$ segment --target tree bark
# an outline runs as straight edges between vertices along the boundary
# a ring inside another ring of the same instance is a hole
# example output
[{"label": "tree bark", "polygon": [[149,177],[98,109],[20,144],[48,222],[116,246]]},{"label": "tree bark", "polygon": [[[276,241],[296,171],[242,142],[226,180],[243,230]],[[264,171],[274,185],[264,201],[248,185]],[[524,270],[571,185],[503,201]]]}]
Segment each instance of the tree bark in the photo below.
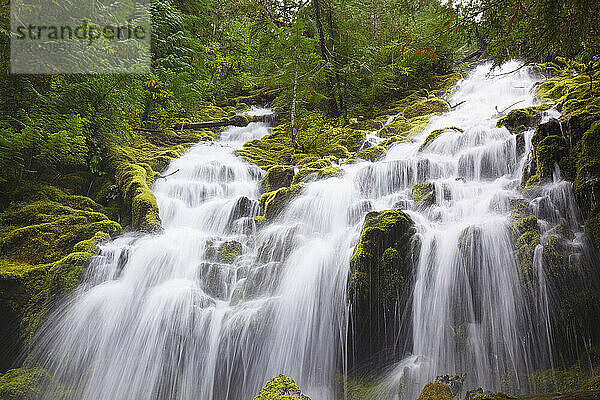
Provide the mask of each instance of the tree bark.
[{"label": "tree bark", "polygon": [[[323,59],[326,63],[330,63],[330,59],[327,53],[327,49],[326,45],[324,32],[321,15],[321,9],[320,5],[319,0],[312,0],[313,5],[315,13],[315,18],[319,39],[321,54]],[[333,78],[328,70],[326,82],[330,99],[329,103],[330,111],[334,116],[338,116],[339,114],[335,93]]]}]

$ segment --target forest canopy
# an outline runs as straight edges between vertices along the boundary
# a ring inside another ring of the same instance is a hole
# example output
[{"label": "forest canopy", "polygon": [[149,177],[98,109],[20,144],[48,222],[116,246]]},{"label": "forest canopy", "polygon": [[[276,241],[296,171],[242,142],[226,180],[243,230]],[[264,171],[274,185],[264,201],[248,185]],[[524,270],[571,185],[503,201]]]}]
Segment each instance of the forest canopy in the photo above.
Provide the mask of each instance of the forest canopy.
[{"label": "forest canopy", "polygon": [[2,6],[0,40],[2,51],[0,142],[0,186],[6,195],[23,181],[44,173],[84,169],[94,173],[102,173],[107,145],[130,142],[140,129],[164,129],[179,121],[193,118],[201,104],[235,105],[237,96],[254,96],[255,100],[269,91],[275,99],[272,105],[283,120],[289,119],[292,107],[300,119],[313,113],[320,113],[344,121],[356,116],[372,114],[378,105],[428,85],[431,78],[460,68],[460,62],[482,55],[499,62],[518,57],[529,62],[549,61],[560,55],[592,65],[599,48],[599,3],[582,0],[483,0],[479,1],[395,0],[153,0],[152,5],[152,73],[144,75],[12,75],[8,73],[10,62],[9,4]]}]

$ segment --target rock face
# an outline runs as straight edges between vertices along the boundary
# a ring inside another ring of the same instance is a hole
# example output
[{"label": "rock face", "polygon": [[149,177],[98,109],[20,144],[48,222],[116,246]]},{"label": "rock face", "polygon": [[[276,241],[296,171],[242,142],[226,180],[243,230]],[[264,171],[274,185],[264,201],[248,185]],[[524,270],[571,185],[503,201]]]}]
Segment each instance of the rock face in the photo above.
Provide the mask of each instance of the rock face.
[{"label": "rock face", "polygon": [[275,165],[268,169],[264,179],[263,180],[263,187],[265,192],[273,191],[281,188],[290,186],[294,177],[295,172],[293,167],[283,166],[279,165]]},{"label": "rock face", "polygon": [[503,117],[498,120],[497,125],[499,127],[506,127],[511,133],[515,134],[523,132],[536,126],[542,120],[542,113],[550,108],[550,104],[544,104],[539,106],[513,110]]},{"label": "rock face", "polygon": [[413,222],[408,215],[396,209],[379,212],[369,212],[365,218],[360,239],[355,248],[351,261],[351,274],[349,286],[349,296],[352,307],[353,332],[351,357],[352,363],[361,363],[392,344],[394,335],[397,331],[398,317],[395,312],[403,307],[397,303],[404,297],[408,279],[411,275],[411,246],[414,233]]}]

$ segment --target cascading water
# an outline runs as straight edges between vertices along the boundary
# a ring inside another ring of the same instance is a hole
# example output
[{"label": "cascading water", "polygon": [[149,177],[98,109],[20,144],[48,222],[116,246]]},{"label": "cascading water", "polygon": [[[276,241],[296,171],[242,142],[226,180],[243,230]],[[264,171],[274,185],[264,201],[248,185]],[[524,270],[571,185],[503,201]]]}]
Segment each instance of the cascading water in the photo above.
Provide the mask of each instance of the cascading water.
[{"label": "cascading water", "polygon": [[[401,381],[406,398],[414,398],[424,383],[443,373],[466,372],[470,384],[498,389],[503,375],[550,363],[550,300],[539,258],[534,262],[539,278],[538,304],[529,304],[521,286],[511,237],[510,200],[523,198],[519,190],[521,172],[529,154],[531,132],[525,135],[525,150],[518,147],[516,137],[503,128],[496,128],[495,107],[533,104],[531,89],[536,80],[526,69],[496,78],[487,77],[490,66],[481,66],[459,84],[450,103],[461,105],[446,114],[434,118],[421,136],[391,148],[384,160],[343,165],[343,176],[309,182],[275,221],[257,229],[253,216],[257,216],[262,170],[237,158],[232,152],[246,141],[264,136],[270,129],[264,122],[225,130],[217,143],[199,144],[169,166],[165,174],[179,171],[154,185],[165,232],[154,235],[126,235],[101,246],[101,252],[88,267],[85,281],[41,329],[31,358],[71,390],[65,398],[83,400],[112,399],[251,399],[268,379],[281,373],[292,376],[309,396],[321,400],[336,398],[336,374],[344,369],[348,331],[347,281],[349,261],[367,211],[404,207],[415,222],[420,246],[414,270],[412,300],[401,319],[411,321],[409,331],[399,333],[398,359],[408,355],[392,371],[377,398],[397,398]],[[556,214],[579,230],[578,218],[567,211],[576,209],[568,184],[558,179],[539,196],[546,212],[544,233],[557,225]],[[413,184],[433,182],[436,200],[428,207],[415,206],[410,194]],[[458,125],[464,132],[446,132],[421,149],[426,135],[434,129]],[[515,63],[502,67],[502,73],[516,68]]]}]

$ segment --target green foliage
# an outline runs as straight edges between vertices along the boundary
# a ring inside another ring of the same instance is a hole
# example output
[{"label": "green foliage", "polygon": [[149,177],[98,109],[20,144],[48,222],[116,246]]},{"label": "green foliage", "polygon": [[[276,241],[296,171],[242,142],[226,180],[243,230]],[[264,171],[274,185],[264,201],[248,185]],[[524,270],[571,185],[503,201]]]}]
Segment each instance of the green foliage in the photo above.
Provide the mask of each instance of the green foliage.
[{"label": "green foliage", "polygon": [[586,390],[595,390],[600,391],[600,376],[596,376],[596,377],[589,379],[581,388],[581,389]]},{"label": "green foliage", "polygon": [[600,42],[598,35],[600,25],[597,16],[600,12],[600,5],[597,1],[577,0],[556,1],[552,0],[486,0],[477,2],[456,2],[458,11],[467,27],[471,29],[475,38],[484,43],[485,53],[499,63],[515,58],[522,58],[528,61],[547,61],[557,56],[578,57],[583,60],[588,60],[599,54]]}]

